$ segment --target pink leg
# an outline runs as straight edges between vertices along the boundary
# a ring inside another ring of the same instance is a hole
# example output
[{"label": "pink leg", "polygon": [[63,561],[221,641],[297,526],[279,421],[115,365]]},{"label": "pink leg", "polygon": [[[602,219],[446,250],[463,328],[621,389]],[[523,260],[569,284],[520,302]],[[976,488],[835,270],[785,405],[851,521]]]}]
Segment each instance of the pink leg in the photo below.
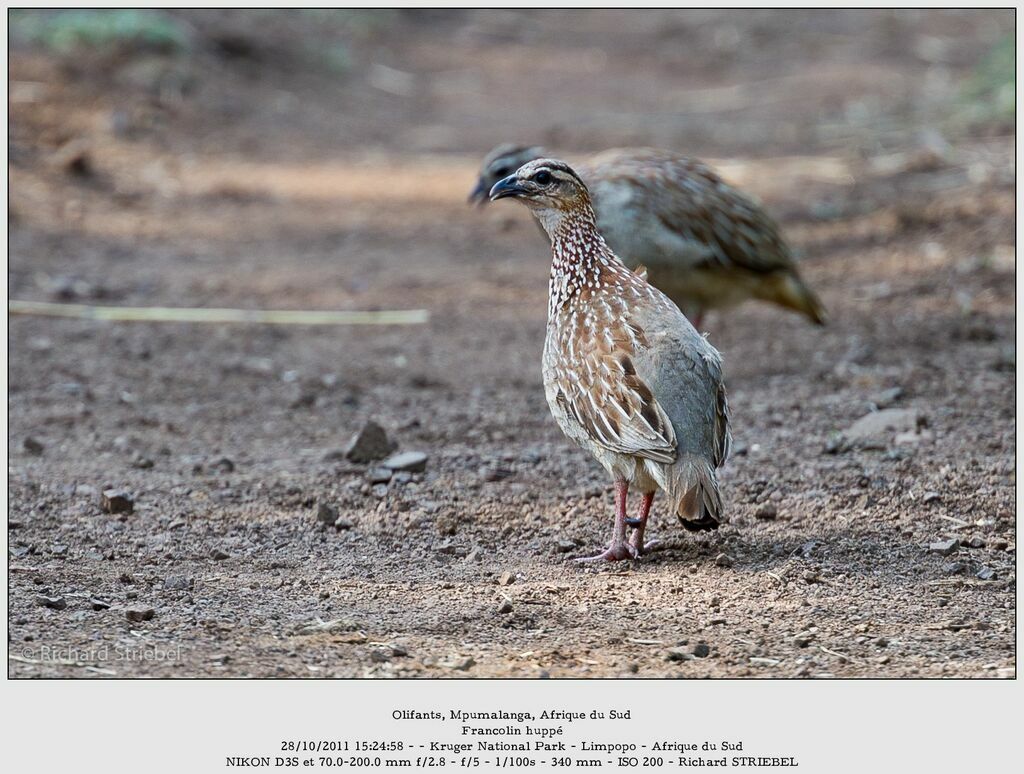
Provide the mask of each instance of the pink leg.
[{"label": "pink leg", "polygon": [[626,506],[629,483],[624,480],[617,480],[615,484],[616,490],[616,513],[611,544],[605,552],[592,557],[583,558],[576,560],[585,562],[598,561],[613,561],[636,558],[636,553],[634,549],[626,540]]},{"label": "pink leg", "polygon": [[648,543],[644,543],[644,535],[655,492],[647,492],[642,494],[642,499],[639,517],[631,522],[634,527],[634,531],[630,539],[630,545],[637,556],[641,556],[649,552],[657,545],[659,541],[652,541]]}]

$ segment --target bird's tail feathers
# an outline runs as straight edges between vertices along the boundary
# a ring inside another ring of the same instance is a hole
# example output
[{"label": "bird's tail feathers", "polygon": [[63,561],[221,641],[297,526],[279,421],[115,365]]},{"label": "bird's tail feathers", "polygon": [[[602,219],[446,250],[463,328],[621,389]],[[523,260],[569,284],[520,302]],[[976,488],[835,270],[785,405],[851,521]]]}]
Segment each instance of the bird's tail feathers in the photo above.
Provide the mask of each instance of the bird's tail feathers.
[{"label": "bird's tail feathers", "polygon": [[826,325],[828,318],[828,313],[820,299],[796,272],[787,272],[777,275],[774,281],[767,284],[763,297],[767,300],[801,313],[818,325]]},{"label": "bird's tail feathers", "polygon": [[687,459],[677,460],[671,467],[663,465],[659,482],[666,493],[671,503],[672,511],[676,513],[683,527],[691,531],[700,531],[717,529],[724,520],[721,495],[714,469],[708,461],[693,457]]}]

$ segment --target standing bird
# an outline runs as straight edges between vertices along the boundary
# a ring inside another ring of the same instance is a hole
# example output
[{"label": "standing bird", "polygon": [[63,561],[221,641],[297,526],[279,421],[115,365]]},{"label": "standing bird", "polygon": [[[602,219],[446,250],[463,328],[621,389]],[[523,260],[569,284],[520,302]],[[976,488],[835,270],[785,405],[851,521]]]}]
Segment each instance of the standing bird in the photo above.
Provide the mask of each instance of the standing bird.
[{"label": "standing bird", "polygon": [[[693,321],[699,327],[705,310],[733,306],[753,297],[802,313],[816,324],[825,324],[827,314],[820,300],[801,278],[791,252],[775,223],[754,200],[727,184],[705,164],[669,151],[652,149],[614,149],[597,155],[579,169],[592,195],[598,226],[607,241],[630,267],[645,266],[649,280],[685,310],[694,314]],[[470,201],[486,202],[489,187],[526,163],[545,155],[540,147],[500,145],[485,158]]]},{"label": "standing bird", "polygon": [[[653,496],[660,488],[668,497],[672,510],[690,531],[718,528],[722,506],[715,470],[725,462],[729,447],[728,410],[719,353],[699,334],[671,300],[620,261],[599,233],[587,186],[567,164],[543,158],[528,163],[490,188],[490,200],[515,197],[530,209],[550,239],[553,253],[549,287],[548,318],[543,356],[543,377],[548,404],[559,426],[569,438],[591,453],[615,479],[616,513],[611,543],[606,551],[589,559],[614,561],[641,556],[652,547],[643,540]],[[627,495],[630,484],[643,494],[638,518],[627,520]],[[626,531],[628,525],[635,529],[627,542]]]}]

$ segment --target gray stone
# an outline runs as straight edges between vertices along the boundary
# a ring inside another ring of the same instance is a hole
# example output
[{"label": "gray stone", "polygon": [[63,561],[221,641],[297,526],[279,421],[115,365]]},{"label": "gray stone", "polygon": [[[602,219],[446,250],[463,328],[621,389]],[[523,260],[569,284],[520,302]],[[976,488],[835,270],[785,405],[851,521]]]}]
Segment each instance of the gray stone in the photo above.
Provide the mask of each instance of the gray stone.
[{"label": "gray stone", "polygon": [[763,520],[774,520],[777,516],[777,508],[771,504],[766,504],[759,507],[754,514],[755,518]]},{"label": "gray stone", "polygon": [[483,479],[488,482],[495,482],[504,480],[513,476],[514,472],[509,466],[498,463],[486,466],[480,469],[480,474]]},{"label": "gray stone", "polygon": [[721,553],[716,557],[715,562],[716,566],[725,568],[733,566],[735,560],[729,555],[725,553]]},{"label": "gray stone", "polygon": [[367,474],[367,480],[372,484],[380,484],[389,482],[391,480],[393,473],[391,469],[384,467],[376,467],[369,470]]},{"label": "gray stone", "polygon": [[513,606],[511,602],[507,600],[503,600],[497,609],[497,614],[507,614],[512,612]]},{"label": "gray stone", "polygon": [[698,658],[704,658],[710,656],[710,648],[707,644],[703,643],[699,643],[693,646],[693,655]]},{"label": "gray stone", "polygon": [[851,446],[862,448],[885,448],[886,442],[896,433],[915,431],[922,425],[923,418],[916,409],[897,409],[889,408],[867,414],[859,419],[843,432],[845,442]]},{"label": "gray stone", "polygon": [[317,510],[317,519],[326,526],[333,526],[339,518],[339,513],[337,508],[325,502],[319,502]]},{"label": "gray stone", "polygon": [[938,554],[942,556],[948,556],[958,551],[960,546],[959,539],[952,538],[947,540],[934,542],[929,545],[929,552]]},{"label": "gray stone", "polygon": [[63,610],[67,608],[67,600],[62,596],[54,596],[52,597],[40,594],[36,596],[35,600],[38,605],[57,610]]},{"label": "gray stone", "polygon": [[359,432],[354,435],[345,450],[345,457],[352,462],[361,463],[368,463],[384,458],[396,448],[396,444],[390,440],[382,427],[375,422],[368,420]]},{"label": "gray stone", "polygon": [[130,494],[123,490],[107,489],[101,494],[101,507],[105,512],[113,514],[122,513],[132,513],[134,508],[134,501]]},{"label": "gray stone", "polygon": [[133,622],[139,622],[151,620],[154,616],[155,612],[153,608],[128,608],[125,612],[127,620]]},{"label": "gray stone", "polygon": [[30,436],[23,439],[23,448],[27,453],[38,456],[43,454],[45,448],[43,444],[33,437]]},{"label": "gray stone", "polygon": [[393,455],[384,461],[381,465],[394,471],[421,472],[425,470],[428,458],[426,454],[418,451],[410,451]]},{"label": "gray stone", "polygon": [[212,468],[221,473],[229,473],[234,472],[235,468],[234,462],[229,457],[222,457],[212,463]]},{"label": "gray stone", "polygon": [[882,391],[872,396],[870,402],[878,409],[885,409],[891,406],[899,400],[903,394],[903,389],[897,386]]}]

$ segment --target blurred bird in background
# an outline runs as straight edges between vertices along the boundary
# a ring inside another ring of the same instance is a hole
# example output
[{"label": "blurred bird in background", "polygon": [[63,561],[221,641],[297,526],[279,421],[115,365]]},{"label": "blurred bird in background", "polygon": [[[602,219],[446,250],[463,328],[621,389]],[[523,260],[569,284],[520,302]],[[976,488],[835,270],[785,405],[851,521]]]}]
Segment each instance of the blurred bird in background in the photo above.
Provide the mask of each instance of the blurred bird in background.
[{"label": "blurred bird in background", "polygon": [[[576,169],[589,188],[601,234],[629,267],[646,269],[648,280],[678,304],[700,328],[706,310],[731,307],[751,298],[767,301],[800,313],[819,326],[828,318],[822,302],[801,278],[791,251],[775,223],[751,197],[724,182],[711,168],[699,161],[664,149],[613,149],[594,156]],[[499,145],[485,157],[470,201],[485,204],[492,186],[528,162],[545,155],[539,146]]]}]

